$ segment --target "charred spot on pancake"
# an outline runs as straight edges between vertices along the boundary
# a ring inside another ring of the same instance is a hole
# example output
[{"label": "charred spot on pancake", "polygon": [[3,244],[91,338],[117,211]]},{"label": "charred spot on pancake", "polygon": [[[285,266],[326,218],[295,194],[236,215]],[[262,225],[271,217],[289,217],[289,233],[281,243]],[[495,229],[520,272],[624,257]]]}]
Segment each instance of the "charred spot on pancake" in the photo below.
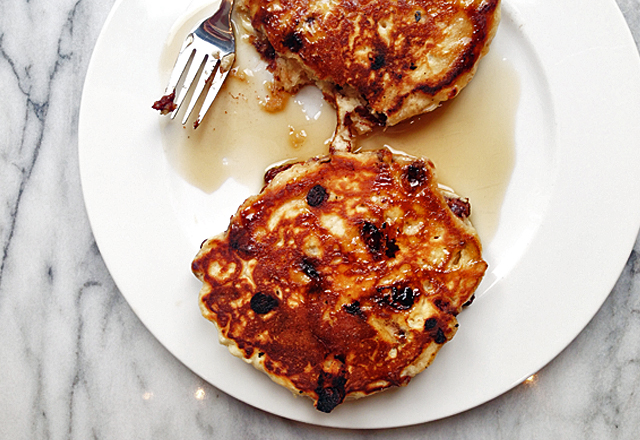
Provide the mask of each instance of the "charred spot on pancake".
[{"label": "charred spot on pancake", "polygon": [[283,41],[283,45],[293,52],[298,52],[303,47],[304,41],[301,35],[297,32],[293,32],[285,37]]},{"label": "charred spot on pancake", "polygon": [[252,296],[250,303],[250,307],[256,314],[261,315],[266,314],[276,308],[279,304],[278,299],[270,295],[259,292]]},{"label": "charred spot on pancake", "polygon": [[312,207],[316,207],[320,206],[323,202],[327,200],[328,194],[325,188],[322,185],[318,184],[311,188],[307,194],[306,199],[308,204]]}]

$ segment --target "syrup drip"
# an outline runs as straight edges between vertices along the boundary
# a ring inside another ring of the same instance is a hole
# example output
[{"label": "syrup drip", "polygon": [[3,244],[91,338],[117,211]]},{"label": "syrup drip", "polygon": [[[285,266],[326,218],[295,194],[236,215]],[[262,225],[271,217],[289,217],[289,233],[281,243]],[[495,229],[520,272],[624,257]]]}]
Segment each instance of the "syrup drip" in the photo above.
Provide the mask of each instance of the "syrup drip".
[{"label": "syrup drip", "polygon": [[[268,112],[263,104],[269,99],[268,83],[271,77],[246,35],[237,39],[237,55],[234,70],[229,76],[209,112],[196,131],[189,125],[182,127],[177,119],[160,118],[165,154],[172,168],[185,180],[206,193],[213,193],[229,178],[258,191],[262,187],[265,170],[274,164],[294,160],[303,160],[328,153],[328,143],[335,129],[335,111],[314,87],[306,87],[286,102],[282,111]],[[476,76],[458,97],[434,111],[386,129],[378,129],[358,141],[360,149],[373,149],[385,146],[411,155],[428,157],[435,163],[440,182],[452,188],[460,195],[470,199],[472,206],[471,220],[485,243],[494,235],[498,225],[501,207],[514,165],[515,153],[515,117],[519,99],[520,87],[516,72],[508,61],[491,52],[480,62]],[[159,67],[167,78],[182,40],[193,23],[185,22],[167,42]],[[236,17],[236,30],[243,29],[243,24]]]}]

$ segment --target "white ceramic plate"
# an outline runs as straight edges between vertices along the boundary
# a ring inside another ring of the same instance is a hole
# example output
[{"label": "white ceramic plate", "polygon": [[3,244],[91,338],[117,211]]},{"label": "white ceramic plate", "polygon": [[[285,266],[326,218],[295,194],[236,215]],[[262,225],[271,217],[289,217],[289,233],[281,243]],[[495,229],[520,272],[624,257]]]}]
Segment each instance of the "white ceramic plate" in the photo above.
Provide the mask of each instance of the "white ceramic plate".
[{"label": "white ceramic plate", "polygon": [[[166,37],[176,20],[184,14],[189,3],[172,0],[121,0],[116,3],[100,36],[87,75],[80,114],[79,149],[82,184],[88,213],[99,248],[119,289],[148,329],[182,362],[213,385],[248,404],[291,419],[332,427],[374,428],[402,426],[442,418],[471,408],[506,392],[545,365],[573,340],[599,309],[621,272],[640,226],[640,130],[640,66],[636,47],[614,1],[598,0],[587,8],[578,0],[503,0],[503,19],[489,55],[510,61],[519,78],[520,96],[515,122],[515,162],[493,238],[485,245],[485,257],[491,267],[477,293],[477,302],[460,316],[461,328],[453,341],[445,346],[432,366],[407,387],[342,405],[329,415],[316,412],[309,401],[298,399],[220,347],[213,327],[200,316],[196,300],[200,285],[190,273],[190,262],[203,238],[224,229],[231,213],[251,191],[233,186],[209,195],[187,184],[166,162],[157,115],[148,108],[163,89],[166,78],[157,68]],[[202,222],[205,213],[215,214]]]}]

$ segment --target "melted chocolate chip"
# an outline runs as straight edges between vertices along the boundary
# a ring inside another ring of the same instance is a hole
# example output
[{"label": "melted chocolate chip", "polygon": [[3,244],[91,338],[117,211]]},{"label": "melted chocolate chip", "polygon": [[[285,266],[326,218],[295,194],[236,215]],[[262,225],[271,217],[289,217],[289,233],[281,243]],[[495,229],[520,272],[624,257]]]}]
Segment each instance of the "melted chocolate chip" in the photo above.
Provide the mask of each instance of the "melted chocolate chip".
[{"label": "melted chocolate chip", "polygon": [[439,344],[443,344],[448,341],[442,329],[438,326],[438,322],[436,318],[430,318],[425,320],[424,327],[425,331],[430,331],[431,334],[435,343]]},{"label": "melted chocolate chip", "polygon": [[436,327],[438,323],[437,319],[435,318],[430,318],[425,320],[424,327],[425,330],[430,330]]},{"label": "melted chocolate chip", "polygon": [[302,37],[299,33],[295,32],[288,35],[283,41],[283,45],[293,52],[298,52],[303,47],[304,41]]},{"label": "melted chocolate chip", "polygon": [[336,387],[330,387],[328,388],[323,388],[318,391],[318,400],[316,404],[316,408],[320,411],[325,413],[329,413],[343,401],[345,392]]},{"label": "melted chocolate chip", "polygon": [[448,341],[447,340],[447,339],[442,330],[443,329],[438,328],[436,332],[436,334],[434,340],[437,344],[443,344]]},{"label": "melted chocolate chip", "polygon": [[276,53],[274,48],[268,40],[258,39],[257,38],[252,42],[257,51],[267,60],[274,60]]},{"label": "melted chocolate chip", "polygon": [[365,221],[362,225],[360,231],[361,238],[373,256],[377,259],[384,254],[388,258],[395,258],[396,253],[400,250],[396,243],[395,239],[389,238],[388,233],[387,224],[383,223],[380,229],[373,223]]},{"label": "melted chocolate chip", "polygon": [[382,54],[377,54],[371,63],[371,70],[378,70],[382,68],[385,64],[385,56]]},{"label": "melted chocolate chip", "polygon": [[377,227],[372,223],[368,222],[364,222],[362,226],[360,231],[362,239],[370,251],[375,254],[379,253],[382,249],[383,241],[383,235]]},{"label": "melted chocolate chip", "polygon": [[328,198],[328,194],[323,186],[318,184],[311,188],[308,193],[306,199],[309,206],[314,207],[320,206]]},{"label": "melted chocolate chip", "polygon": [[439,310],[443,311],[447,311],[449,307],[450,303],[447,301],[440,298],[438,298],[434,300],[434,304]]},{"label": "melted chocolate chip", "polygon": [[[416,298],[421,292],[417,289],[413,289],[410,287],[402,287],[394,286],[390,287],[386,286],[384,287],[378,287],[376,290],[383,295],[380,296],[374,299],[378,304],[392,307],[398,310],[406,310],[412,307]],[[383,294],[386,291],[390,291],[390,293]]]},{"label": "melted chocolate chip", "polygon": [[343,375],[333,376],[322,371],[318,379],[318,386],[315,391],[318,395],[318,399],[316,403],[316,407],[319,411],[327,413],[331,412],[336,407],[344,400],[346,393],[345,389],[346,379]]},{"label": "melted chocolate chip", "polygon": [[458,198],[447,198],[447,204],[453,213],[458,217],[463,219],[469,217],[471,213],[471,206],[468,199]]},{"label": "melted chocolate chip", "polygon": [[352,303],[343,305],[343,309],[348,313],[355,316],[363,316],[362,310],[361,310],[359,301],[355,301]]},{"label": "melted chocolate chip", "polygon": [[404,177],[412,189],[420,185],[426,180],[428,176],[427,171],[422,163],[418,162],[414,162],[406,167],[404,171]]},{"label": "melted chocolate chip", "polygon": [[393,287],[392,290],[391,305],[397,309],[404,310],[411,308],[413,306],[415,298],[417,292],[413,289],[409,287],[405,287],[401,288]]},{"label": "melted chocolate chip", "polygon": [[376,125],[382,126],[386,125],[387,116],[383,113],[377,112],[371,112],[371,110],[363,106],[359,106],[354,109],[354,113],[355,113],[362,118]]},{"label": "melted chocolate chip", "polygon": [[230,228],[228,237],[230,246],[232,249],[245,256],[250,256],[254,254],[258,250],[256,245],[248,231],[244,228],[236,224],[232,224]]},{"label": "melted chocolate chip", "polygon": [[306,258],[302,260],[301,265],[300,265],[303,272],[310,278],[315,281],[320,281],[321,276],[320,274],[315,267],[312,261],[308,260]]},{"label": "melted chocolate chip", "polygon": [[255,313],[260,315],[268,313],[279,305],[278,299],[263,293],[259,292],[254,294],[250,301],[250,307]]},{"label": "melted chocolate chip", "polygon": [[387,239],[386,244],[386,248],[385,253],[388,258],[395,258],[395,254],[400,250],[396,243],[395,239]]}]

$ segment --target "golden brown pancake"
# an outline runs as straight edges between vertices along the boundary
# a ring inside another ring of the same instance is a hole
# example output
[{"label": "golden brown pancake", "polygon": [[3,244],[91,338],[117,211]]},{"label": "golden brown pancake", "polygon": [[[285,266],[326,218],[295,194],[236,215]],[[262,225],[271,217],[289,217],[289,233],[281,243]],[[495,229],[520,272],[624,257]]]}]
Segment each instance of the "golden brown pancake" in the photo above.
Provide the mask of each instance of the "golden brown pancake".
[{"label": "golden brown pancake", "polygon": [[231,220],[228,231],[205,242],[191,265],[194,273],[202,282],[200,305],[203,315],[217,326],[220,340],[232,353],[266,372],[273,380],[298,394],[311,397],[319,411],[329,412],[349,397],[363,397],[390,387],[404,385],[431,363],[441,346],[453,337],[458,327],[456,316],[471,299],[487,267],[481,256],[481,244],[469,220],[470,203],[439,187],[431,161],[383,151],[352,153],[344,152],[278,168],[265,176],[268,182],[259,194],[246,200]]},{"label": "golden brown pancake", "polygon": [[295,91],[303,85],[315,82],[338,111],[338,125],[333,144],[333,150],[350,150],[353,135],[369,131],[373,125],[394,125],[403,120],[434,109],[442,102],[456,96],[475,74],[478,61],[487,53],[500,19],[500,0],[423,0],[403,1],[377,0],[240,0],[238,7],[249,19],[256,35],[255,46],[270,63],[278,87],[288,91]]}]

